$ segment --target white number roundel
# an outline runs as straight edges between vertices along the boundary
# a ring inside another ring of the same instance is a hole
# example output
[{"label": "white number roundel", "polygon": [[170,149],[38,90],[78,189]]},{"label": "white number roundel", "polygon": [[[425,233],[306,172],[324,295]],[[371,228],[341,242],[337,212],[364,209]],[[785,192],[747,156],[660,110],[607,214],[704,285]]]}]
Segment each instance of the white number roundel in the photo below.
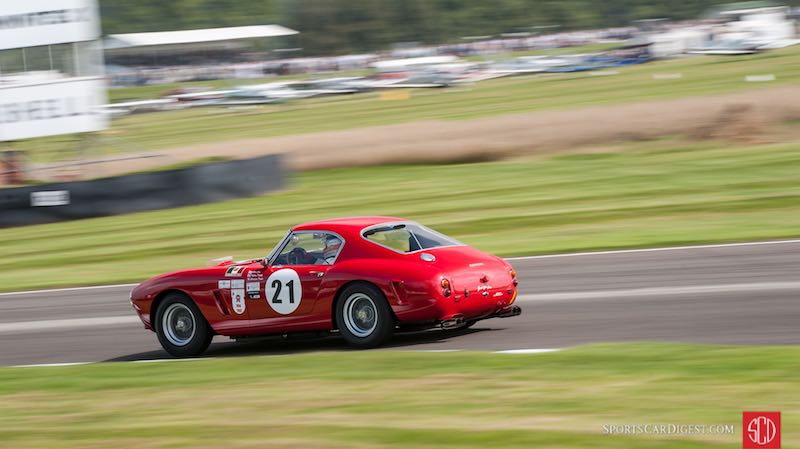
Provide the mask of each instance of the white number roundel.
[{"label": "white number roundel", "polygon": [[285,315],[291,314],[299,307],[302,297],[302,288],[300,279],[296,271],[292,269],[284,268],[276,271],[270,275],[265,284],[265,293],[266,301],[274,311],[280,314]]}]

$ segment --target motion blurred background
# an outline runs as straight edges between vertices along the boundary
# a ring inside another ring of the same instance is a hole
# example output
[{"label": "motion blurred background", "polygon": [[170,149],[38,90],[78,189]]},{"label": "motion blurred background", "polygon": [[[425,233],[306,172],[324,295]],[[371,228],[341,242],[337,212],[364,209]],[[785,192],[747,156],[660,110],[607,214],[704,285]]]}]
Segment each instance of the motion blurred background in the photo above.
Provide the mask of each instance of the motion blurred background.
[{"label": "motion blurred background", "polygon": [[[11,6],[2,23],[6,38],[0,56],[2,166],[2,226],[60,222],[49,227],[15,227],[0,231],[6,255],[0,275],[2,290],[130,281],[225,254],[260,255],[293,223],[332,216],[376,213],[413,217],[483,249],[507,255],[796,236],[795,180],[800,64],[795,5],[791,2],[589,2],[353,1],[99,2],[70,0],[48,14],[25,15],[23,6]],[[138,215],[124,213],[224,200],[245,195],[251,199]],[[48,26],[71,25],[77,29],[48,36]],[[107,215],[113,218],[72,223],[64,220]],[[234,228],[254,234],[251,240],[226,231]]]},{"label": "motion blurred background", "polygon": [[[784,239],[800,236],[800,1],[786,1],[496,0],[174,0],[41,0],[0,6],[0,292],[128,283],[230,254],[239,259],[263,256],[292,224],[346,215],[391,215],[414,219],[476,247],[505,257],[586,251]],[[516,360],[494,360],[490,354],[350,354],[300,355],[283,365],[271,359],[202,361],[206,376],[179,366],[109,365],[64,368],[56,376],[42,368],[0,370],[0,447],[117,446],[264,447],[396,447],[512,447],[731,446],[739,436],[692,436],[685,440],[599,437],[601,425],[645,418],[671,422],[732,423],[742,407],[782,407],[787,422],[798,423],[795,347],[716,347],[631,343],[595,346]],[[795,339],[756,330],[736,343],[788,343]],[[181,405],[198,410],[218,409],[221,400],[227,405],[224,425],[194,411],[183,422]],[[56,349],[4,361],[69,362]],[[112,338],[62,339],[75,353]],[[358,400],[358,382],[387,397],[386,402]],[[752,264],[792,271],[797,264],[757,259]],[[264,414],[261,405],[276,409],[294,403],[280,419]],[[16,321],[35,321],[36,312],[7,312]],[[688,390],[707,407],[676,397]],[[783,447],[798,447],[796,425]],[[62,318],[55,296],[47,311]],[[170,404],[152,408],[146,394]],[[34,401],[52,404],[27,414]],[[484,379],[499,375],[502,391]],[[226,394],[199,395],[223,385]],[[783,318],[800,319],[788,304]],[[200,398],[197,406],[177,397]],[[262,432],[274,420],[275,434]]]}]

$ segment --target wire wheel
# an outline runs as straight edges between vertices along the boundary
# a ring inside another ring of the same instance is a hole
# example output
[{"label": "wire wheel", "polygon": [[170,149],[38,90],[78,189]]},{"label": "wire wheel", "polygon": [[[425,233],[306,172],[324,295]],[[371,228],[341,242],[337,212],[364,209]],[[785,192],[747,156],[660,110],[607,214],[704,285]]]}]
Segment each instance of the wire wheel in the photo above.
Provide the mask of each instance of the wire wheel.
[{"label": "wire wheel", "polygon": [[347,297],[344,304],[344,323],[348,331],[357,337],[364,338],[370,336],[374,331],[378,325],[378,313],[375,303],[371,297],[363,293],[359,292]]},{"label": "wire wheel", "polygon": [[193,313],[187,306],[181,303],[173,303],[168,306],[166,310],[162,313],[162,328],[166,339],[173,345],[180,347],[185,346],[191,342],[196,332],[196,321]]}]

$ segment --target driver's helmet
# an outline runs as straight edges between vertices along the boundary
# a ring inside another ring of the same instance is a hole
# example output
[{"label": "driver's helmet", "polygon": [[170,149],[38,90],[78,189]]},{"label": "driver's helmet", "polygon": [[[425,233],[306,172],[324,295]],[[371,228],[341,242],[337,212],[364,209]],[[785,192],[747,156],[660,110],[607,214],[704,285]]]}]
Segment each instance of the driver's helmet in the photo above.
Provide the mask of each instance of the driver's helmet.
[{"label": "driver's helmet", "polygon": [[327,263],[331,263],[336,256],[340,248],[342,243],[341,239],[333,235],[328,234],[325,239],[325,247],[323,251],[323,257]]}]

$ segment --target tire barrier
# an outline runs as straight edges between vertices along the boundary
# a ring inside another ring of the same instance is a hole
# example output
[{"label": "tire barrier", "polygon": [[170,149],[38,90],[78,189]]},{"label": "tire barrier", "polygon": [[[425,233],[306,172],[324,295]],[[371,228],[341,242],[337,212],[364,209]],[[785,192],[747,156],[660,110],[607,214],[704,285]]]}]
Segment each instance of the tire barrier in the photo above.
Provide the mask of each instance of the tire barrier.
[{"label": "tire barrier", "polygon": [[283,188],[286,184],[286,171],[283,167],[281,155],[268,155],[252,159],[219,162],[178,169],[128,175],[85,181],[69,182],[0,189],[0,227],[18,226],[113,215],[201,204],[257,195]]}]

